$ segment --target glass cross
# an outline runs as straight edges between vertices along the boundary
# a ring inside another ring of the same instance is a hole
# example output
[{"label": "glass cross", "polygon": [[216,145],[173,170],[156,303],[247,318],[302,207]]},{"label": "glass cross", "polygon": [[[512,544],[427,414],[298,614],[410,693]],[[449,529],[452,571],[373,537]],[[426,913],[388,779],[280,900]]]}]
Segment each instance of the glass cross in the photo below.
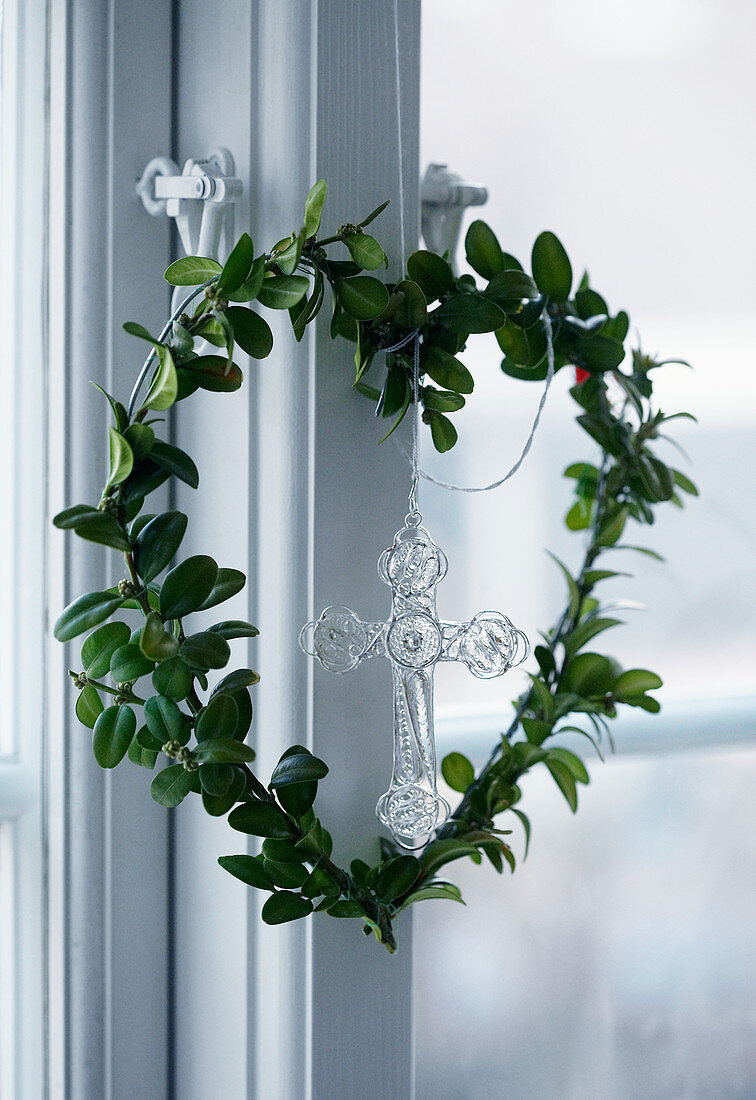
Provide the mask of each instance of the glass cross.
[{"label": "glass cross", "polygon": [[392,590],[391,617],[384,623],[363,623],[349,607],[326,607],[320,618],[304,625],[299,642],[305,652],[316,657],[327,671],[342,673],[352,670],[363,659],[379,655],[391,660],[394,692],[394,760],[390,789],[377,801],[376,814],[401,846],[414,850],[426,845],[433,831],[448,818],[449,804],[437,792],[433,708],[433,673],[437,661],[462,661],[477,678],[497,677],[528,657],[529,641],[503,614],[491,611],[479,612],[467,623],[440,621],[436,609],[436,586],[445,576],[449,562],[422,524],[419,511],[407,514],[404,527],[395,534],[393,545],[382,554],[377,565],[380,577]]}]

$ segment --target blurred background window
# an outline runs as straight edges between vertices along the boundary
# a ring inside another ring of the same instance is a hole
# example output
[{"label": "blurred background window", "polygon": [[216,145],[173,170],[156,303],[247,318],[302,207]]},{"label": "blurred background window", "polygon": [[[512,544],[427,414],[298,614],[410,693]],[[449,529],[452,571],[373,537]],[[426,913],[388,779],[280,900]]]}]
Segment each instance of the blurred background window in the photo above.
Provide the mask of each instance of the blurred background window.
[{"label": "blurred background window", "polygon": [[0,431],[0,577],[2,581],[0,647],[1,690],[0,695],[0,1096],[5,1100],[29,1100],[43,1094],[43,1004],[45,941],[43,917],[43,818],[42,809],[44,689],[39,670],[45,651],[46,449],[45,445],[46,373],[44,369],[43,282],[45,251],[43,242],[45,159],[46,6],[17,0],[0,0],[0,230],[4,274],[0,308],[3,419]]},{"label": "blurred background window", "polygon": [[[439,902],[416,907],[417,1100],[586,1099],[756,1096],[755,758],[756,349],[753,292],[756,79],[750,48],[756,34],[756,8],[742,0],[541,1],[527,6],[506,0],[434,0],[423,7],[421,162],[440,162],[490,190],[489,203],[466,217],[482,216],[526,267],[537,232],[550,228],[563,240],[578,279],[585,266],[613,312],[626,307],[646,353],[691,361],[657,373],[656,399],[665,412],[692,411],[700,424],[676,423],[675,432],[691,461],[669,448],[668,459],[696,480],[702,494],[681,512],[668,506],[652,528],[634,528],[632,540],[662,552],[669,564],[615,552],[610,567],[637,574],[607,582],[604,593],[643,605],[620,614],[627,624],[606,635],[606,647],[627,667],[650,667],[664,678],[662,716],[626,714],[614,725],[618,751],[605,765],[589,761],[593,779],[574,820],[546,772],[525,779],[523,807],[535,823],[531,856],[512,881],[472,866],[456,872],[469,908]],[[561,471],[572,461],[595,458],[590,442],[575,425],[569,369],[557,375],[533,450],[518,475],[495,493],[463,496],[422,484],[421,505],[426,524],[450,557],[450,571],[438,593],[443,617],[464,620],[480,609],[501,609],[533,640],[557,619],[564,595],[561,576],[544,552],[546,546],[574,567],[581,560],[582,538],[563,528],[570,488]],[[481,485],[501,476],[520,454],[542,387],[506,378],[492,337],[477,336],[464,355],[477,387],[459,421],[460,443],[448,456],[422,455],[424,465],[446,479]],[[456,666],[444,666],[436,679],[439,751],[462,750],[480,764],[511,716],[511,701],[525,685],[522,670],[486,683]]]}]

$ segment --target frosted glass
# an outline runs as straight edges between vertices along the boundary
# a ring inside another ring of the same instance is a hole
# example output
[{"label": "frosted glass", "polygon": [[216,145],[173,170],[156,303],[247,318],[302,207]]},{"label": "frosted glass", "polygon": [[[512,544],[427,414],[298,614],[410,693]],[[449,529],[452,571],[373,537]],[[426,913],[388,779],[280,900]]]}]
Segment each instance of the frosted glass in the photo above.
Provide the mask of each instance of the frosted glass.
[{"label": "frosted glass", "polygon": [[[665,444],[659,454],[694,478],[703,494],[682,513],[666,507],[654,528],[632,528],[633,538],[667,555],[669,565],[614,553],[611,568],[640,573],[636,581],[608,581],[605,592],[652,608],[631,613],[626,626],[609,637],[619,660],[660,670],[667,696],[737,694],[756,689],[756,628],[742,608],[756,606],[756,385],[752,258],[756,248],[751,181],[756,173],[756,83],[750,45],[756,36],[756,6],[741,0],[579,1],[525,5],[509,0],[434,0],[423,7],[421,161],[441,161],[491,191],[488,205],[466,214],[490,220],[504,246],[527,263],[535,234],[548,227],[564,240],[578,278],[585,265],[614,310],[626,307],[648,353],[689,359],[696,370],[670,366],[659,375],[659,399],[666,412],[687,409],[699,416],[699,426],[676,422],[673,432],[691,456],[691,463]],[[422,482],[419,506],[452,563],[439,597],[452,617],[464,617],[470,607],[501,606],[531,639],[556,619],[564,583],[543,551],[547,547],[577,566],[582,538],[566,533],[561,522],[569,503],[569,484],[560,474],[571,460],[596,457],[589,440],[573,423],[576,407],[565,391],[573,380],[565,369],[557,374],[532,451],[517,476],[496,492],[472,496],[449,493]],[[502,376],[495,340],[473,335],[463,357],[476,377],[476,390],[456,418],[461,441],[448,455],[434,455],[424,432],[422,463],[438,476],[465,484],[485,484],[502,475],[520,453],[542,389]],[[451,667],[437,679],[436,711],[503,710],[524,681],[517,672],[490,684],[472,683]]]},{"label": "frosted glass", "polygon": [[[585,267],[613,310],[626,307],[648,353],[689,359],[696,370],[670,366],[660,374],[656,393],[664,411],[691,410],[701,423],[674,430],[692,462],[670,448],[658,453],[697,481],[703,495],[680,512],[668,507],[652,528],[633,528],[631,542],[652,546],[668,558],[667,566],[616,552],[606,566],[638,574],[608,582],[604,594],[638,601],[623,627],[606,635],[606,648],[625,665],[655,668],[665,680],[657,738],[643,736],[650,753],[616,758],[599,767],[573,818],[546,772],[527,777],[523,807],[534,821],[533,850],[512,881],[471,865],[453,869],[469,907],[431,901],[415,907],[417,1100],[702,1100],[756,1097],[756,856],[754,852],[756,749],[726,747],[729,738],[748,736],[747,700],[756,697],[756,570],[756,364],[752,263],[756,247],[752,186],[756,165],[756,77],[752,58],[756,7],[745,0],[542,0],[529,6],[509,0],[433,0],[423,7],[421,161],[442,163],[491,191],[488,205],[467,215],[490,221],[505,248],[527,262],[536,233],[549,228],[563,239],[578,278]],[[420,508],[451,561],[439,598],[451,617],[462,617],[470,607],[501,606],[532,640],[557,619],[564,595],[562,579],[543,551],[547,547],[577,567],[583,540],[562,527],[570,490],[561,473],[570,461],[596,458],[590,443],[576,427],[567,369],[556,376],[535,443],[520,473],[497,492],[467,497],[421,484]],[[423,435],[421,463],[442,479],[481,485],[501,476],[520,453],[541,389],[505,378],[492,339],[472,336],[463,358],[476,377],[476,389],[458,418],[460,444],[446,456],[435,456]],[[436,680],[436,713],[446,748],[477,752],[474,728],[504,728],[513,696],[525,685],[523,669],[494,682],[471,682],[450,666]],[[721,747],[662,756],[687,712],[699,735]],[[738,698],[738,719],[728,726],[727,701]]]},{"label": "frosted glass", "polygon": [[655,759],[618,757],[597,770],[595,784],[581,794],[581,811],[573,818],[548,775],[536,773],[525,782],[525,802],[535,824],[531,853],[513,876],[497,876],[491,867],[456,864],[452,878],[461,886],[468,908],[442,901],[415,906],[415,996],[417,1059],[417,1100],[699,1100],[756,1097],[756,927],[752,892],[756,881],[756,752],[755,748],[677,754]]}]

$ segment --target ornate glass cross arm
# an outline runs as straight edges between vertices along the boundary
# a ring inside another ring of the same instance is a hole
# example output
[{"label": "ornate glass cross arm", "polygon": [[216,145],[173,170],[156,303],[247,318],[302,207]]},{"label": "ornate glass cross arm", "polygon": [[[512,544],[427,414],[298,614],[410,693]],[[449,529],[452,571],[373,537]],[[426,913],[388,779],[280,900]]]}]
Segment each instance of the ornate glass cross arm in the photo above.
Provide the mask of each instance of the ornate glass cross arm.
[{"label": "ornate glass cross arm", "polygon": [[341,673],[349,671],[367,657],[382,656],[391,660],[394,692],[394,764],[390,787],[379,800],[375,812],[400,845],[412,849],[421,848],[450,813],[447,801],[437,793],[436,758],[433,724],[433,671],[437,661],[461,661],[479,678],[497,677],[526,658],[529,648],[526,636],[499,612],[480,612],[468,624],[439,621],[436,609],[436,587],[447,571],[447,558],[422,526],[419,512],[410,512],[390,548],[383,552],[378,564],[379,576],[392,590],[391,616],[385,623],[364,623],[347,607],[330,607],[303,628],[299,642],[305,652],[317,658],[326,670]]}]

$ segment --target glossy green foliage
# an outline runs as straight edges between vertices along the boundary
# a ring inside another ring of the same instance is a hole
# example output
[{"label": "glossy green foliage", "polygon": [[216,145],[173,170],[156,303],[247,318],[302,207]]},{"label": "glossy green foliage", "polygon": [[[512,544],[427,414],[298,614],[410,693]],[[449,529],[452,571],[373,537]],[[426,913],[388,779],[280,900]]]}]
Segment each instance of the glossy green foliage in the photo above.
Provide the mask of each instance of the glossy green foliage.
[{"label": "glossy green foliage", "polygon": [[[653,524],[658,507],[698,493],[695,485],[663,451],[670,421],[688,414],[665,414],[653,405],[653,373],[665,364],[625,345],[631,325],[625,311],[612,312],[585,275],[575,287],[570,257],[554,233],[541,233],[533,245],[530,274],[479,218],[471,223],[464,242],[468,270],[457,276],[446,258],[424,249],[412,253],[398,282],[380,276],[387,259],[378,239],[367,231],[386,204],[325,238],[320,231],[327,189],[319,180],[306,198],[302,226],[257,255],[250,235],[243,233],[223,265],[212,259],[187,256],[168,267],[167,281],[191,289],[181,313],[157,338],[136,321],[124,329],[149,349],[144,396],[124,403],[106,393],[108,457],[101,501],[69,507],[54,517],[55,527],[123,553],[124,578],[112,589],[87,593],[71,602],[55,623],[55,638],[64,643],[83,635],[79,671],[71,671],[78,720],[91,731],[95,758],[107,770],[126,760],[154,772],[151,798],[168,809],[197,794],[207,814],[227,817],[230,828],[258,839],[260,853],[222,856],[219,865],[244,884],[268,892],[261,919],[273,925],[316,914],[359,920],[364,930],[393,952],[395,915],[420,900],[462,900],[459,889],[438,874],[460,858],[514,871],[515,856],[508,839],[513,826],[528,852],[532,825],[521,807],[524,777],[534,768],[545,768],[573,812],[590,774],[574,747],[579,736],[601,755],[614,717],[623,705],[658,712],[661,678],[647,668],[628,668],[601,650],[608,632],[622,624],[603,597],[603,583],[625,576],[597,561],[621,546],[658,559],[655,551],[626,542],[629,528]],[[475,396],[474,378],[465,361],[469,338],[487,334],[506,377],[541,382],[547,373],[551,329],[555,369],[579,368],[572,395],[589,456],[599,447],[600,458],[574,462],[564,471],[572,492],[564,523],[582,540],[583,557],[576,567],[554,559],[566,586],[564,607],[534,651],[527,687],[516,702],[514,719],[485,766],[479,769],[461,752],[448,753],[441,766],[444,782],[463,798],[423,852],[410,855],[383,838],[374,864],[354,858],[347,871],[332,861],[333,839],[315,811],[319,783],[328,777],[328,765],[299,743],[282,754],[266,785],[253,770],[255,751],[246,741],[253,723],[252,693],[259,675],[248,667],[229,668],[233,646],[257,637],[256,627],[240,618],[213,619],[206,612],[240,594],[245,574],[201,553],[178,560],[188,521],[181,511],[150,512],[147,497],[172,477],[195,489],[201,477],[191,455],[159,436],[159,413],[203,390],[222,395],[239,389],[243,379],[236,352],[264,360],[273,350],[273,335],[264,310],[287,310],[298,341],[328,300],[332,307],[330,335],[353,352],[355,375],[344,380],[373,402],[390,435],[412,406],[417,351],[421,413],[437,451],[446,452],[458,442],[455,418]],[[198,354],[206,340],[214,353]]]}]

